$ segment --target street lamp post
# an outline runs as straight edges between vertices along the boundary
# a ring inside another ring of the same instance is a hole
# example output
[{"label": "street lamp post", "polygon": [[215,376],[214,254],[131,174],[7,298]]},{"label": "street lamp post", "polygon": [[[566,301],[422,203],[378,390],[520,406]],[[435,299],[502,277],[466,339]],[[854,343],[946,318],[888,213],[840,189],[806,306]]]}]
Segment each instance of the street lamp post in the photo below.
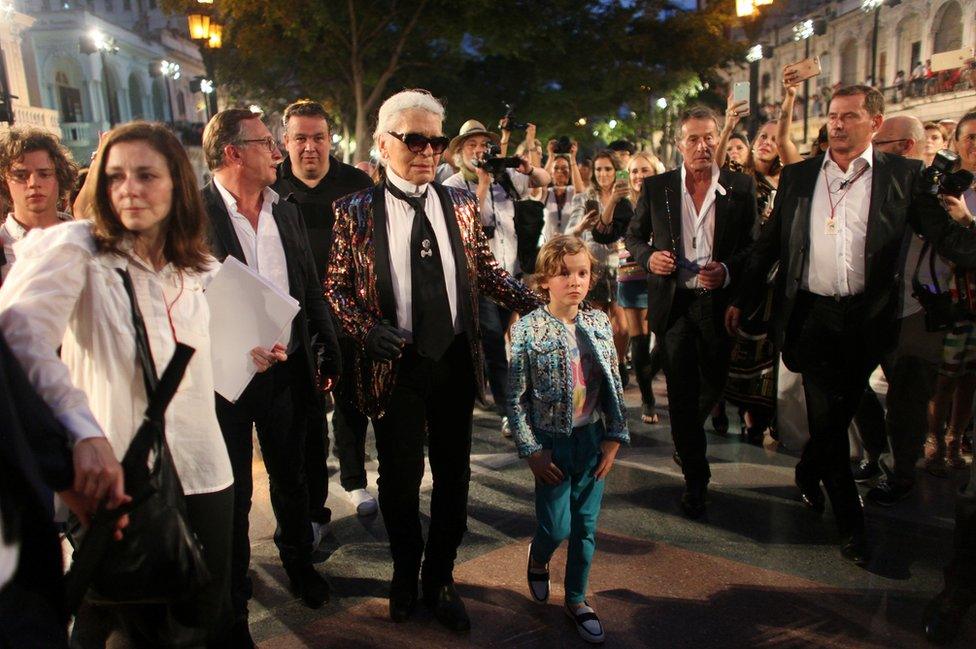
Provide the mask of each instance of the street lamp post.
[{"label": "street lamp post", "polygon": [[759,71],[760,62],[763,57],[765,48],[757,40],[760,34],[764,20],[763,7],[772,5],[774,0],[736,0],[736,7],[737,15],[741,20],[742,28],[750,42],[755,44],[751,46],[745,58],[750,63],[750,90],[749,105],[750,111],[747,129],[750,139],[754,136],[759,124],[758,95]]},{"label": "street lamp post", "polygon": [[[213,0],[197,0],[199,6],[197,10],[187,15],[190,38],[198,45],[205,68],[207,84],[201,83],[201,92],[205,94],[208,118],[217,112],[217,105],[214,79],[213,60],[214,51],[222,46],[222,31],[223,27],[218,21],[212,9]],[[202,89],[208,85],[212,89],[208,92]]]},{"label": "street lamp post", "polygon": [[170,85],[170,80],[178,80],[181,76],[181,66],[177,63],[166,60],[161,60],[154,66],[155,76],[163,76],[167,99],[167,106],[169,111],[171,124],[175,124],[175,114],[173,109]]},{"label": "street lamp post", "polygon": [[902,0],[862,0],[861,9],[866,13],[873,12],[873,24],[871,54],[871,79],[872,85],[876,87],[879,85],[876,68],[877,64],[878,35],[879,27],[880,10],[883,6],[894,7],[900,4]]},{"label": "street lamp post", "polygon": [[120,120],[117,111],[118,107],[117,100],[113,101],[113,90],[110,86],[106,55],[117,53],[119,49],[114,38],[104,36],[101,31],[94,29],[80,38],[79,48],[81,53],[88,54],[99,53],[106,98],[106,110],[110,127],[113,128]]}]

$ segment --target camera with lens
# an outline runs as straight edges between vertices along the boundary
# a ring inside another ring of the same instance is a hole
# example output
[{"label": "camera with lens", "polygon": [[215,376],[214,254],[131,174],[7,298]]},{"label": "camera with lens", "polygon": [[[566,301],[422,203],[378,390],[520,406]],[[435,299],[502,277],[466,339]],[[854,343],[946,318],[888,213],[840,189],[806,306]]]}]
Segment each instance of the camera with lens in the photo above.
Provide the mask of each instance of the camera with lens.
[{"label": "camera with lens", "polygon": [[488,143],[487,148],[482,157],[473,161],[474,166],[480,168],[489,173],[496,176],[504,172],[505,168],[517,168],[522,164],[522,160],[517,157],[502,157],[500,147],[494,143]]},{"label": "camera with lens", "polygon": [[514,109],[513,105],[506,102],[502,102],[506,109],[504,119],[508,120],[505,129],[510,131],[519,130],[526,130],[528,124],[524,122],[519,122],[514,119]]},{"label": "camera with lens", "polygon": [[561,136],[557,138],[553,147],[553,153],[558,154],[571,154],[572,142],[568,136]]},{"label": "camera with lens", "polygon": [[949,195],[959,198],[972,184],[975,176],[970,172],[961,168],[961,160],[958,154],[948,149],[942,149],[935,154],[932,164],[924,170],[922,176],[926,191],[934,195]]}]

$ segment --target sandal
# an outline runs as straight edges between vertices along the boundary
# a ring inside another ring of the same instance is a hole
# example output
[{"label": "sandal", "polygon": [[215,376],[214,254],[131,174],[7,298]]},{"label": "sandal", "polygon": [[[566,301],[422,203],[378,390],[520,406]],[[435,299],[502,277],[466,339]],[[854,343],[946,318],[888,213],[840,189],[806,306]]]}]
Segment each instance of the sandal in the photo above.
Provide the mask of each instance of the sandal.
[{"label": "sandal", "polygon": [[641,414],[641,420],[643,424],[657,425],[660,421],[659,415],[655,412],[649,414]]},{"label": "sandal", "polygon": [[568,603],[564,606],[567,614],[574,622],[581,637],[588,642],[595,644],[600,644],[604,642],[605,636],[604,629],[598,617],[590,606],[584,601],[582,606],[576,607]]}]

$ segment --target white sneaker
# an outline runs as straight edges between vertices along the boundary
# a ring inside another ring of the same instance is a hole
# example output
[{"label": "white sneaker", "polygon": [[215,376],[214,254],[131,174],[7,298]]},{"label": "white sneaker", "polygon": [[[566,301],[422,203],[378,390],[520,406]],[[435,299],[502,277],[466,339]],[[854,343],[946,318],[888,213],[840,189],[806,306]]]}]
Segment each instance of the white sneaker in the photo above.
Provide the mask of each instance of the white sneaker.
[{"label": "white sneaker", "polygon": [[509,420],[507,416],[503,416],[502,419],[501,431],[502,435],[506,438],[511,438],[513,435],[509,424]]},{"label": "white sneaker", "polygon": [[372,515],[376,513],[378,509],[378,504],[375,498],[365,489],[356,489],[351,491],[347,492],[350,499],[356,507],[356,512],[358,516],[363,517]]},{"label": "white sneaker", "polygon": [[595,644],[603,643],[605,638],[604,630],[602,624],[592,608],[585,601],[582,606],[578,607],[566,603],[565,609],[568,616],[574,621],[581,637],[588,642]]},{"label": "white sneaker", "polygon": [[329,523],[318,523],[313,521],[311,522],[313,537],[313,546],[312,544],[313,551],[318,548],[322,541],[329,531]]}]

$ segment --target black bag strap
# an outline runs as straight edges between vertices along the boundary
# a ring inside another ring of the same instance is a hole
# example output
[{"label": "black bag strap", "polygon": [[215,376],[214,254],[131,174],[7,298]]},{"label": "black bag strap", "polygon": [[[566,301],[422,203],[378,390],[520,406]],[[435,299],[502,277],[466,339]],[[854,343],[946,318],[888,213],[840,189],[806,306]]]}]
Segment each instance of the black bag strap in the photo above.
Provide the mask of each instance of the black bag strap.
[{"label": "black bag strap", "polygon": [[920,282],[919,277],[922,262],[928,252],[929,258],[929,266],[931,276],[936,295],[942,292],[938,282],[938,278],[935,269],[935,252],[928,240],[924,242],[914,269],[912,280],[913,294],[918,295],[923,292],[929,293],[927,288]]}]

